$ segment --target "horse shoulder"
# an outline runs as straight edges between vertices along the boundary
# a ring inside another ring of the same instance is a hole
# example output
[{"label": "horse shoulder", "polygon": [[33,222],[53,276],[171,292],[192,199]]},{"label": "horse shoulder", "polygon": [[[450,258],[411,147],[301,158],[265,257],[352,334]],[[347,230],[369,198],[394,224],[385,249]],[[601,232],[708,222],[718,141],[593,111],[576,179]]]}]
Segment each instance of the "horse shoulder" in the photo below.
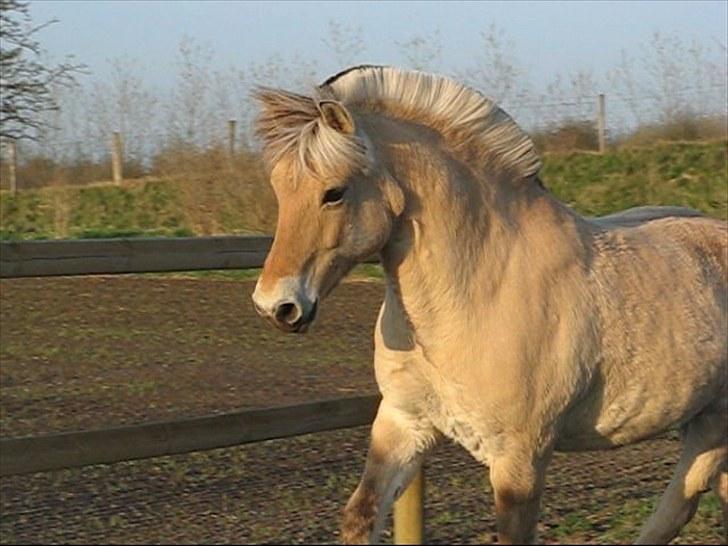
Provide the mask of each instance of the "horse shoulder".
[{"label": "horse shoulder", "polygon": [[377,384],[383,396],[390,404],[411,415],[424,417],[431,412],[433,394],[431,384],[426,374],[427,364],[422,348],[417,344],[410,325],[399,301],[389,287],[386,296],[381,307],[375,327],[374,344],[374,368]]}]

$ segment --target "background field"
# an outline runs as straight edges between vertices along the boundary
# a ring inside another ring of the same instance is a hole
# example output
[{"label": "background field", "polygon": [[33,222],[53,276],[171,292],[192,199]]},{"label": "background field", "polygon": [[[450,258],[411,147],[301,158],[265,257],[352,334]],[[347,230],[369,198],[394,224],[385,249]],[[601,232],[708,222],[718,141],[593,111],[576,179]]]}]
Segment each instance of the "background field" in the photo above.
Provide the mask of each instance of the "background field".
[{"label": "background field", "polygon": [[[201,235],[255,233],[272,233],[275,225],[276,205],[262,165],[255,154],[239,154],[232,166],[223,154],[198,152],[177,157],[175,171],[156,177],[125,181],[121,184],[101,183],[83,186],[57,186],[0,194],[0,237],[8,239],[166,235]],[[728,186],[726,180],[728,165],[728,143],[724,141],[684,143],[664,143],[646,147],[629,147],[612,151],[603,155],[587,152],[547,154],[544,159],[543,180],[555,195],[584,214],[599,215],[642,204],[684,205],[696,208],[716,217],[728,218]]]}]

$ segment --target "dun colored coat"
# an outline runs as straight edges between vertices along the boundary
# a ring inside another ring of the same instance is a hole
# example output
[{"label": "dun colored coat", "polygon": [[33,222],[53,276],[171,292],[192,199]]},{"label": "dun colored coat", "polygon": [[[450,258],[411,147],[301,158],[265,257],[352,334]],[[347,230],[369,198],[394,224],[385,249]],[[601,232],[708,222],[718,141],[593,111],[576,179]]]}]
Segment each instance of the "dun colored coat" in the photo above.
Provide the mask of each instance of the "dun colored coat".
[{"label": "dun colored coat", "polygon": [[387,67],[363,66],[347,70],[323,83],[311,97],[270,89],[257,90],[261,111],[257,126],[271,167],[271,180],[280,208],[274,243],[253,296],[257,310],[285,331],[303,332],[314,319],[320,304],[353,265],[378,252],[386,274],[386,294],[375,329],[375,372],[383,398],[371,431],[371,443],[363,477],[344,510],[341,539],[350,544],[375,541],[392,502],[411,480],[428,449],[443,435],[454,439],[489,468],[500,543],[534,542],[545,472],[553,450],[605,449],[646,439],[676,426],[683,432],[684,449],[669,487],[640,535],[640,543],[669,542],[693,515],[701,493],[712,488],[728,508],[728,292],[727,223],[678,207],[644,207],[601,218],[584,218],[554,198],[538,179],[541,162],[529,137],[498,106],[472,89],[446,78]]}]

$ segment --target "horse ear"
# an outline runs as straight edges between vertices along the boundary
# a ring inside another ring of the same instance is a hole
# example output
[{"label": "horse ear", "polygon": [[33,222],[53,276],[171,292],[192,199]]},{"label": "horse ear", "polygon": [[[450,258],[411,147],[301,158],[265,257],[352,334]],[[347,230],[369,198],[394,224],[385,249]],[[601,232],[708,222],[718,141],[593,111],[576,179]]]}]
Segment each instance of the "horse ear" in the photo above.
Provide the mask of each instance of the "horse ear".
[{"label": "horse ear", "polygon": [[355,125],[352,117],[345,107],[339,101],[329,100],[321,100],[317,102],[317,107],[325,124],[329,127],[341,133],[349,135],[355,133]]}]

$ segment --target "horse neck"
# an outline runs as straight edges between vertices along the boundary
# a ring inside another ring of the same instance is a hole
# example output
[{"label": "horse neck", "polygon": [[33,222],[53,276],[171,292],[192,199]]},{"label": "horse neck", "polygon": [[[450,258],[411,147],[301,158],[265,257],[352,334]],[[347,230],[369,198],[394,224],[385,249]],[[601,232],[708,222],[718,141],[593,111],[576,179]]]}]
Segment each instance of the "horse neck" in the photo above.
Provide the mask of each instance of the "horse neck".
[{"label": "horse neck", "polygon": [[[495,298],[508,270],[509,282],[515,281],[509,263],[512,250],[523,243],[524,232],[558,232],[554,237],[566,240],[566,245],[578,246],[580,218],[555,200],[536,180],[514,180],[507,175],[495,176],[489,180],[481,180],[465,165],[441,150],[419,143],[409,146],[409,153],[403,153],[402,145],[392,157],[387,168],[404,189],[407,206],[381,256],[392,297],[397,298],[408,318],[415,328],[426,334],[426,330],[453,323],[451,318],[469,312],[468,304],[482,308],[491,298]],[[437,335],[448,335],[440,330]]]}]

